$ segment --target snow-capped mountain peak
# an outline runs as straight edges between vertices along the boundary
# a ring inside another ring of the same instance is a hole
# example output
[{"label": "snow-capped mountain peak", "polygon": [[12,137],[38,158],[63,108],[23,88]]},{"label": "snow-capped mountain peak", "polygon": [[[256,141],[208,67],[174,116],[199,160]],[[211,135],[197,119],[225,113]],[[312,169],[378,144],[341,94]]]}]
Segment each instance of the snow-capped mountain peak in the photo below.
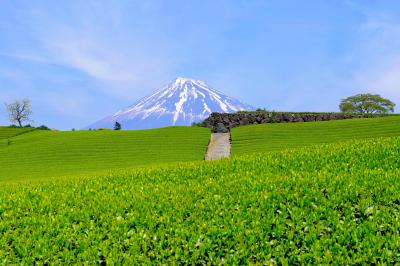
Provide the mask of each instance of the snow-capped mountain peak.
[{"label": "snow-capped mountain peak", "polygon": [[252,107],[219,92],[208,85],[204,81],[189,78],[179,77],[172,82],[148,96],[140,100],[133,105],[99,121],[88,128],[112,128],[116,121],[120,123],[123,129],[139,129],[152,128],[176,125],[190,125],[194,122],[198,122],[203,120],[208,117],[211,112],[223,112],[227,113],[236,111],[254,109]]}]

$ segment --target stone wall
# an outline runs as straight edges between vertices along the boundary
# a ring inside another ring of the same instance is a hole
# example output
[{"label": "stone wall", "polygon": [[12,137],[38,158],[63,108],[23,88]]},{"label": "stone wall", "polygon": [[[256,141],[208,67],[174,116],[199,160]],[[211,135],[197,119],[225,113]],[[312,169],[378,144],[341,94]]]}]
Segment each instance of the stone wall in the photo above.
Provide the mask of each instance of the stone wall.
[{"label": "stone wall", "polygon": [[254,124],[275,123],[284,123],[303,122],[324,121],[346,119],[374,117],[378,117],[378,115],[364,114],[327,113],[290,113],[268,112],[241,112],[237,113],[212,113],[207,119],[203,121],[203,126],[210,128],[215,133],[224,133],[228,132],[233,128],[238,126]]}]

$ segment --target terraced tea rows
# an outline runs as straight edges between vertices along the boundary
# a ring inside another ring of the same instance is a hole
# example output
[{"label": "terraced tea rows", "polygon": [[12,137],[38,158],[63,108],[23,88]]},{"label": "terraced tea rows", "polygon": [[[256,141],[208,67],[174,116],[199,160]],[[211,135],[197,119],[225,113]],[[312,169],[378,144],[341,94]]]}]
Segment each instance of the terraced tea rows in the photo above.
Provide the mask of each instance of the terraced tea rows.
[{"label": "terraced tea rows", "polygon": [[126,264],[130,265],[153,264],[265,264],[269,265],[308,264],[362,265],[385,264],[393,265],[400,263],[400,237],[398,229],[400,225],[400,137],[346,142],[272,153],[251,155],[209,163],[190,163],[166,167],[118,172],[105,176],[81,178],[68,177],[51,181],[15,184],[3,184],[0,193],[0,264]]},{"label": "terraced tea rows", "polygon": [[298,123],[268,124],[245,126],[232,129],[231,133],[232,143],[232,154],[236,155],[256,152],[275,151],[284,149],[301,147],[309,145],[322,144],[330,143],[354,139],[359,139],[380,137],[393,136],[400,136],[400,116],[391,116],[382,118],[356,119],[318,122]]},{"label": "terraced tea rows", "polygon": [[24,133],[29,132],[36,129],[30,128],[16,128],[4,127],[0,127],[0,141],[2,141]]},{"label": "terraced tea rows", "polygon": [[210,133],[209,129],[194,127],[172,127],[160,129],[137,131],[78,131],[72,132],[38,131],[28,133],[12,138],[9,146],[0,146],[0,180],[23,180],[31,178],[44,178],[54,176],[77,174],[137,166],[142,165],[201,160],[203,159],[209,139]]}]

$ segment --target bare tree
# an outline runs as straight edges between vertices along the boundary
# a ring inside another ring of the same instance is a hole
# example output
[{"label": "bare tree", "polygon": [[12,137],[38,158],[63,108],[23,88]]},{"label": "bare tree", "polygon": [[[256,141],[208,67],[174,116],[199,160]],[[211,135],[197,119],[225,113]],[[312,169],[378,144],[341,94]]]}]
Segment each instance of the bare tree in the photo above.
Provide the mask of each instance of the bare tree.
[{"label": "bare tree", "polygon": [[22,123],[25,122],[30,122],[34,121],[31,118],[32,113],[30,100],[26,98],[27,99],[20,100],[16,100],[12,103],[8,104],[7,103],[5,104],[8,112],[9,119],[12,123],[17,122],[20,128],[21,126],[22,128]]}]

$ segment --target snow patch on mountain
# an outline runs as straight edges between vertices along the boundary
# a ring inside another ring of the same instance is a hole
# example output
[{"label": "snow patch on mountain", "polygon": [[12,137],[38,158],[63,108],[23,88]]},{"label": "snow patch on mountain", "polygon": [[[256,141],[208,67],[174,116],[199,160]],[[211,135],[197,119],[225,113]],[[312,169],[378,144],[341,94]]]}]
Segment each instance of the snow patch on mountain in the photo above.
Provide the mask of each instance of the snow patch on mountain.
[{"label": "snow patch on mountain", "polygon": [[121,124],[123,129],[143,129],[177,125],[190,125],[195,122],[199,122],[207,118],[213,112],[233,113],[242,110],[253,110],[254,108],[219,92],[200,80],[179,77],[171,83],[150,95],[140,100],[133,105],[101,120],[87,127],[92,129],[103,128],[113,128],[116,121]]}]

